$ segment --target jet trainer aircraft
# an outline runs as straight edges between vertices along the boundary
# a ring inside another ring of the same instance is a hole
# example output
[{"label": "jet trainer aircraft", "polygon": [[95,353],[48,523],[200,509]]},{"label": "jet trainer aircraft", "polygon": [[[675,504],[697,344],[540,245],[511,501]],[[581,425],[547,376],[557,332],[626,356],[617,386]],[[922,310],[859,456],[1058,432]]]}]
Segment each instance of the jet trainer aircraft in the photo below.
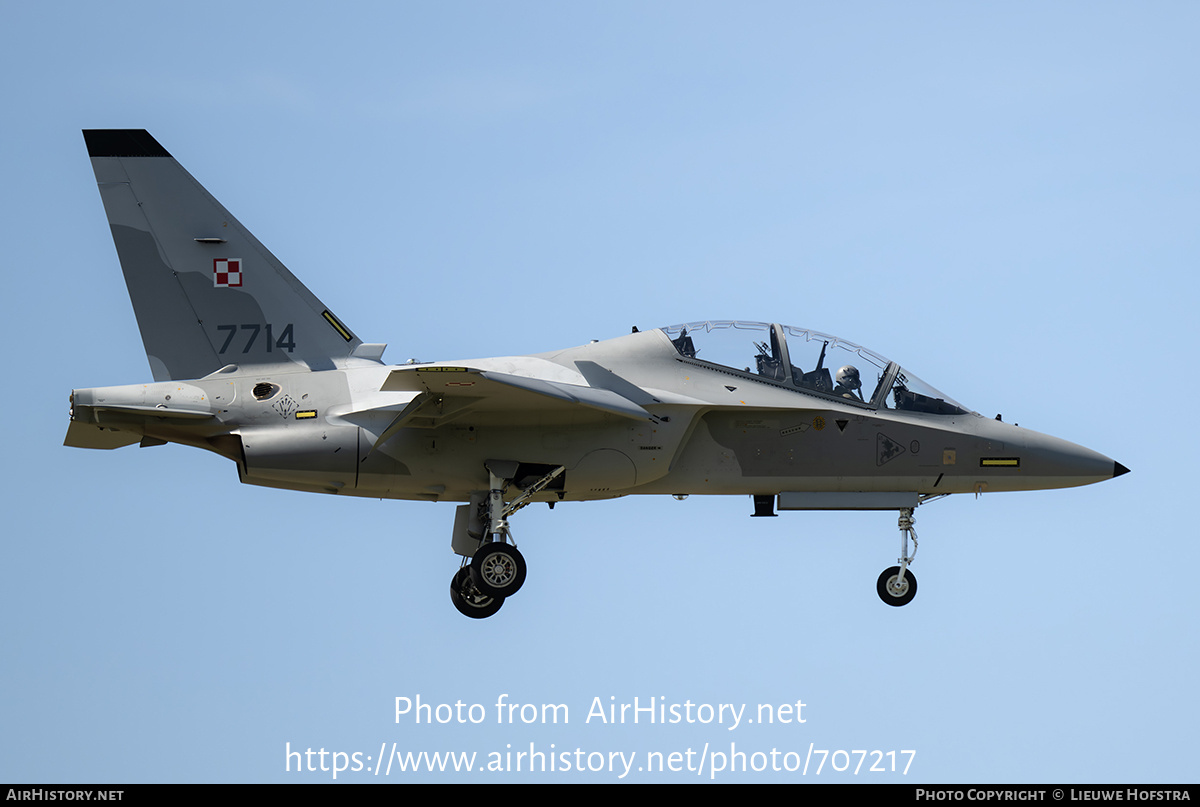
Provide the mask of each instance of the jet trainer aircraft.
[{"label": "jet trainer aircraft", "polygon": [[463,560],[451,583],[451,602],[468,617],[487,618],[523,586],[527,565],[512,540],[509,518],[528,503],[609,499],[632,494],[712,494],[752,496],[754,516],[773,516],[777,510],[898,510],[901,556],[877,580],[877,593],[888,605],[904,606],[916,595],[914,508],[948,494],[1047,489],[1090,484],[1124,474],[1128,469],[1095,451],[972,412],[880,354],[837,337],[803,328],[766,322],[702,321],[631,333],[618,338],[535,355],[398,365],[383,363],[384,344],[364,343],[143,130],[87,130],[85,139],[155,383],[73,390],[66,445],[98,449],[178,443],[209,450],[235,461],[242,483],[352,496],[458,502],[451,547]]}]

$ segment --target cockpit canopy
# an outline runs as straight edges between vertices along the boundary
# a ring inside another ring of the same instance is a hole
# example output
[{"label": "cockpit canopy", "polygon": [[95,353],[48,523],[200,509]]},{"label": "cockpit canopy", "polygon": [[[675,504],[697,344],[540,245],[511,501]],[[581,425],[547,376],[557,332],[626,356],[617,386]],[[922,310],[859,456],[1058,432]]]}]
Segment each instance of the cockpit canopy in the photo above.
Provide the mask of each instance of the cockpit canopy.
[{"label": "cockpit canopy", "polygon": [[969,410],[884,357],[866,348],[830,335],[798,327],[767,323],[725,320],[695,322],[663,328],[683,360],[707,364],[800,391],[871,409],[887,409],[945,415],[968,414]]}]

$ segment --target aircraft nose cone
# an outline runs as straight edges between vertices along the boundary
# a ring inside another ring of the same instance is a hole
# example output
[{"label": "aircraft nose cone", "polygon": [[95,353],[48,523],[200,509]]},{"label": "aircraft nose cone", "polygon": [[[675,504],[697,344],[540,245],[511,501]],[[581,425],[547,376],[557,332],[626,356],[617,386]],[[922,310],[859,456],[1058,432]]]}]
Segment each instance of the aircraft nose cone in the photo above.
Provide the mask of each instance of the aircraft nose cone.
[{"label": "aircraft nose cone", "polygon": [[[1001,489],[1049,489],[1087,485],[1105,481],[1129,472],[1129,469],[1107,456],[1079,445],[1046,434],[1015,428],[1003,433],[1000,431],[1001,425],[987,421],[986,426],[996,428],[988,437],[1005,440],[1005,450],[1019,456],[1019,473],[1010,474],[1011,485]],[[999,482],[994,480],[993,484],[999,486]]]}]

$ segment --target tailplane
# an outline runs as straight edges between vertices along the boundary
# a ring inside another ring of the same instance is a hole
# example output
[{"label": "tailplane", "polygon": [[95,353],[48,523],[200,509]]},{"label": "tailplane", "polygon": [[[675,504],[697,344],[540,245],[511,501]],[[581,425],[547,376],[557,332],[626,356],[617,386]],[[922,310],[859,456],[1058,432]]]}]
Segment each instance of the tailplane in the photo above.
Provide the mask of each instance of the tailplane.
[{"label": "tailplane", "polygon": [[338,360],[350,356],[362,342],[348,329],[145,130],[84,130],[84,136],[155,381],[199,378],[228,365],[297,365],[313,370],[333,368]]}]

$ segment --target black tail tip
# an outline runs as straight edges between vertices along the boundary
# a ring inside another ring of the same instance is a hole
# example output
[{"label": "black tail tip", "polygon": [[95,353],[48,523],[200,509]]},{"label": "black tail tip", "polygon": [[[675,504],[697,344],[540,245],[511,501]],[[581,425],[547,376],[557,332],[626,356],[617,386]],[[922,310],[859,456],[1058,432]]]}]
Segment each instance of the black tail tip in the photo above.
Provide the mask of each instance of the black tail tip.
[{"label": "black tail tip", "polygon": [[1114,478],[1130,472],[1130,469],[1129,469],[1120,463],[1114,461],[1114,469],[1113,476]]},{"label": "black tail tip", "polygon": [[145,130],[83,130],[90,157],[170,157],[169,153]]}]

